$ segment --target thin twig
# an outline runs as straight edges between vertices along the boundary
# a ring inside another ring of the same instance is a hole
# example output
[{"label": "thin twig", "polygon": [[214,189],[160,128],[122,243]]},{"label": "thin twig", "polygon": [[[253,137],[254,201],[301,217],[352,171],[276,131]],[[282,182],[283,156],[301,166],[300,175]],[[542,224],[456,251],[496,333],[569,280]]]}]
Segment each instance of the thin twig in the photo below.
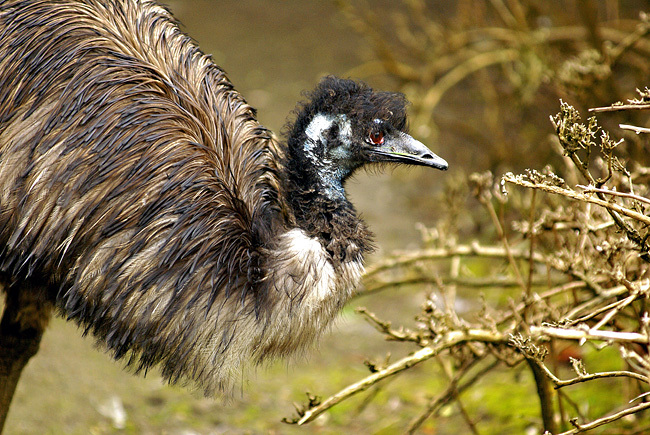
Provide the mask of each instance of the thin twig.
[{"label": "thin twig", "polygon": [[[424,284],[438,284],[438,278],[431,276],[421,276],[421,277],[397,279],[382,281],[372,281],[365,284],[364,288],[360,288],[355,295],[356,297],[363,296],[372,293],[376,293],[391,288],[413,285]],[[444,277],[444,282],[448,284],[461,285],[459,286],[474,288],[497,287],[503,288],[520,287],[521,283],[506,276],[496,276],[488,278],[462,277],[452,278],[454,277]],[[547,286],[548,284],[555,285],[562,285],[567,281],[566,279],[550,281],[541,278],[533,280],[532,285],[534,287]]]},{"label": "thin twig", "polygon": [[619,111],[632,110],[645,110],[650,109],[650,104],[614,104],[614,105],[603,107],[590,108],[589,111],[594,113],[607,112]]},{"label": "thin twig", "polygon": [[604,312],[609,311],[618,306],[620,306],[622,301],[618,300],[617,301],[595,309],[584,316],[577,319],[571,321],[570,324],[571,325],[583,323],[603,313]]},{"label": "thin twig", "polygon": [[[609,207],[603,204],[610,204],[604,200],[604,195],[600,193],[596,193],[601,203],[595,202],[592,197],[591,201],[582,199],[584,201],[593,202],[597,204],[602,205],[606,208],[609,214],[616,223],[618,227],[624,230],[629,239],[642,248],[644,248],[644,241],[637,231],[621,218],[618,208],[624,208],[614,204]],[[569,157],[574,164],[589,184],[601,187],[602,183],[598,183],[589,171],[586,164],[582,162],[580,158],[576,152],[568,152]],[[567,151],[571,150],[571,146],[565,142],[566,139],[562,137],[554,120],[551,118],[553,123],[556,128],[562,147]],[[610,169],[609,176],[611,176],[611,156],[608,160],[608,165]],[[643,215],[635,212],[638,217]],[[589,152],[590,147],[586,148]],[[635,217],[627,215],[630,217]]]},{"label": "thin twig", "polygon": [[638,134],[643,133],[650,133],[650,128],[639,127],[637,126],[625,124],[618,124],[621,129],[634,131],[634,132]]},{"label": "thin twig", "polygon": [[650,378],[647,377],[635,372],[625,371],[619,371],[603,372],[581,375],[571,379],[566,380],[562,380],[555,376],[542,362],[538,362],[538,365],[547,378],[552,381],[556,390],[564,387],[597,379],[619,377],[632,378],[648,384],[650,383]]},{"label": "thin twig", "polygon": [[535,217],[536,195],[536,190],[532,190],[531,197],[531,202],[529,214],[528,230],[528,234],[530,242],[529,251],[529,264],[528,277],[526,289],[526,295],[529,299],[532,295],[532,286],[534,270],[534,262],[533,258],[535,251],[535,238],[534,223]]},{"label": "thin twig", "polygon": [[559,380],[559,378],[555,384],[555,389],[564,388],[562,387],[573,385],[584,382],[587,382],[596,379],[600,379],[618,377],[624,377],[629,378],[636,379],[647,384],[650,384],[650,379],[647,377],[637,373],[628,371],[615,371],[611,372],[601,372],[582,376],[574,378],[567,380]]},{"label": "thin twig", "polygon": [[391,329],[391,323],[380,320],[374,313],[370,312],[365,307],[359,307],[355,311],[360,314],[377,330],[382,333],[387,335],[391,339],[399,341],[410,341],[420,343],[422,338],[417,334],[407,329],[401,328],[398,330]]},{"label": "thin twig", "polygon": [[530,326],[530,334],[533,336],[544,336],[572,340],[591,340],[604,341],[627,342],[631,342],[643,344],[649,344],[648,335],[632,332],[626,332],[608,331],[589,329],[582,330],[576,329],[567,329],[554,327],[536,326]]},{"label": "thin twig", "polygon": [[454,393],[455,400],[461,414],[465,422],[473,435],[480,435],[477,427],[475,422],[471,418],[465,407],[458,396],[457,390]]},{"label": "thin twig", "polygon": [[517,281],[520,283],[522,290],[526,290],[526,284],[521,274],[517,263],[512,254],[507,237],[498,217],[492,201],[479,197],[479,199],[487,208],[498,235],[504,247],[507,257],[515,275]]},{"label": "thin twig", "polygon": [[[574,291],[578,289],[586,287],[586,283],[578,281],[573,281],[566,284],[561,285],[557,287],[552,288],[545,292],[540,294],[537,297],[542,300],[548,299],[563,293],[570,291]],[[513,309],[500,318],[497,323],[501,324],[513,318],[515,312],[520,312],[525,309],[525,307],[531,303],[530,301],[524,301],[526,302],[521,302],[514,307],[514,311]]]},{"label": "thin twig", "polygon": [[[581,312],[587,309],[591,309],[592,307],[596,306],[604,301],[613,297],[617,297],[625,293],[627,289],[624,285],[620,285],[615,287],[605,290],[600,291],[596,297],[588,300],[572,309],[572,310],[565,315],[565,319],[573,319]],[[646,283],[649,281],[645,279],[643,280],[637,281],[638,284],[642,282]],[[578,322],[575,320],[570,323]]]},{"label": "thin twig", "polygon": [[645,402],[633,407],[627,408],[620,412],[603,417],[586,424],[579,424],[575,421],[571,421],[575,428],[565,432],[558,435],[571,435],[581,433],[620,419],[624,417],[644,410],[650,408],[650,402]]},{"label": "thin twig", "polygon": [[582,189],[586,192],[596,192],[614,196],[618,196],[632,199],[649,204],[650,204],[650,199],[637,195],[630,193],[621,192],[609,190],[607,189],[597,188],[593,186],[578,185],[575,186]]},{"label": "thin twig", "polygon": [[[416,251],[395,251],[394,257],[376,263],[372,266],[368,267],[364,276],[366,279],[386,270],[408,266],[416,262],[431,260],[451,258],[458,256],[470,256],[506,259],[508,254],[503,247],[491,246],[483,246],[478,241],[474,241],[466,245],[459,245],[443,248],[427,249]],[[513,258],[522,259],[528,259],[530,254],[528,250],[522,249],[511,249],[510,253]],[[536,253],[532,256],[534,261],[540,263],[546,263],[546,259],[540,253]]]},{"label": "thin twig", "polygon": [[593,326],[592,330],[597,330],[603,326],[609,323],[610,320],[623,309],[630,304],[636,300],[639,296],[638,292],[634,292],[626,298],[622,300],[615,306],[597,323]]}]

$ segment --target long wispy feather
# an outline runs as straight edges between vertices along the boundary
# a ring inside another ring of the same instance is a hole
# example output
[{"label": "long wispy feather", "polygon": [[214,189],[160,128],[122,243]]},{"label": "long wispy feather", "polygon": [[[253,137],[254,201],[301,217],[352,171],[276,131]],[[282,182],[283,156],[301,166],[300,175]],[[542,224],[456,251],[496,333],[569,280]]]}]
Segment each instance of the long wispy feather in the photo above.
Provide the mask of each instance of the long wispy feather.
[{"label": "long wispy feather", "polygon": [[136,369],[144,369],[159,361],[168,380],[184,377],[198,381],[207,392],[224,385],[229,375],[218,370],[221,364],[228,371],[235,365],[218,353],[247,351],[236,358],[257,357],[254,342],[264,336],[248,337],[232,349],[237,336],[234,324],[253,311],[260,322],[268,322],[268,305],[255,284],[262,279],[263,260],[273,245],[271,222],[282,224],[282,205],[278,200],[277,148],[268,131],[258,124],[252,111],[221,71],[178,28],[167,11],[150,1],[5,1],[0,6],[0,234],[0,271],[10,279],[7,291],[20,291],[17,283],[33,280],[62,311],[100,339],[117,358],[127,356]]}]

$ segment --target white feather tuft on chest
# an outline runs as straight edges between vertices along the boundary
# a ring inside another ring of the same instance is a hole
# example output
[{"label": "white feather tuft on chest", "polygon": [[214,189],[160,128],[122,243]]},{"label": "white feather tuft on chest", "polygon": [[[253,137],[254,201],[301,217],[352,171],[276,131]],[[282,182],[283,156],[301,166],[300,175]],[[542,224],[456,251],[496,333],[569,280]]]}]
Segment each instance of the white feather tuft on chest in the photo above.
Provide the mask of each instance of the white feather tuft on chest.
[{"label": "white feather tuft on chest", "polygon": [[292,229],[281,236],[277,258],[282,266],[284,278],[284,290],[290,299],[299,298],[301,303],[313,308],[322,307],[322,305],[332,303],[340,308],[350,296],[358,283],[363,272],[363,265],[359,262],[344,262],[336,271],[329,259],[329,256],[318,240],[308,236],[302,229]]}]

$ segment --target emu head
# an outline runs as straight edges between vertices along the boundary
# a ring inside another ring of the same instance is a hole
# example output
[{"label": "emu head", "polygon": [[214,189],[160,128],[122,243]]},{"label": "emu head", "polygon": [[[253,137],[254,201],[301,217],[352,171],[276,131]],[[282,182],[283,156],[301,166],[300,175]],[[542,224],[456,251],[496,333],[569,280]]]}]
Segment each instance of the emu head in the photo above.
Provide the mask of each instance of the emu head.
[{"label": "emu head", "polygon": [[447,162],[407,133],[406,110],[407,102],[402,94],[386,92],[375,92],[366,85],[350,80],[327,76],[308,97],[308,101],[297,108],[298,114],[288,140],[290,158],[288,163],[299,167],[289,168],[290,172],[301,173],[301,180],[305,181],[305,173],[310,171],[329,197],[344,195],[343,183],[357,169],[369,163],[390,163],[426,166],[443,170],[448,168]]}]

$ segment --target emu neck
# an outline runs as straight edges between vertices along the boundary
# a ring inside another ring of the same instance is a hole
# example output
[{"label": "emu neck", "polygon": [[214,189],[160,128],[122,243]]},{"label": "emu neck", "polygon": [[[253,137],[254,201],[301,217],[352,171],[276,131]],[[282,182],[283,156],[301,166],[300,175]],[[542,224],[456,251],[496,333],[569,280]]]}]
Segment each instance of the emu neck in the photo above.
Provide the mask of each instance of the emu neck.
[{"label": "emu neck", "polygon": [[364,253],[372,250],[372,235],[365,223],[358,217],[353,205],[347,200],[343,186],[345,178],[349,175],[349,171],[339,168],[327,167],[332,163],[325,160],[315,160],[310,152],[322,147],[322,143],[312,141],[305,134],[299,146],[296,142],[289,150],[289,159],[287,163],[287,181],[286,192],[297,224],[308,236],[317,238],[330,255],[335,266],[346,261],[361,261]]},{"label": "emu neck", "polygon": [[351,129],[349,121],[345,115],[328,115],[319,113],[314,116],[297,142],[295,151],[307,164],[305,172],[309,172],[314,175],[316,183],[322,193],[334,201],[346,201],[345,192],[343,186],[344,180],[350,176],[351,172],[355,169],[350,161],[349,150],[351,143]]}]

